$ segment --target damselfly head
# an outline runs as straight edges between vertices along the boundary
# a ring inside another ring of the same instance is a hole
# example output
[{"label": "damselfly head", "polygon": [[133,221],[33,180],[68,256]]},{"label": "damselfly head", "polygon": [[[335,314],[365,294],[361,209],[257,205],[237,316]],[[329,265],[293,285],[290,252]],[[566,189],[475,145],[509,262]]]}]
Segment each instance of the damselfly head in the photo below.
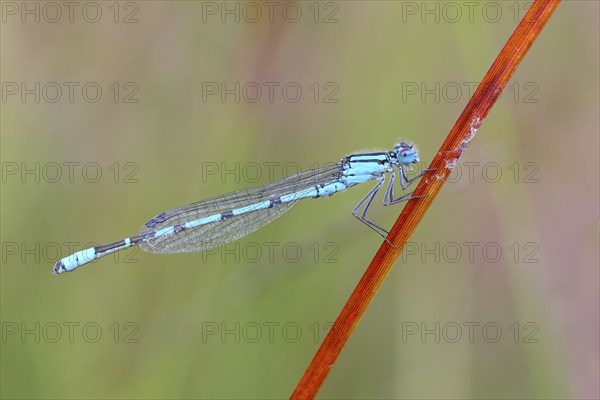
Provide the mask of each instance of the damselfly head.
[{"label": "damselfly head", "polygon": [[421,160],[419,160],[418,150],[417,146],[413,143],[403,141],[398,143],[394,146],[394,151],[400,164],[408,165],[412,163],[417,163]]}]

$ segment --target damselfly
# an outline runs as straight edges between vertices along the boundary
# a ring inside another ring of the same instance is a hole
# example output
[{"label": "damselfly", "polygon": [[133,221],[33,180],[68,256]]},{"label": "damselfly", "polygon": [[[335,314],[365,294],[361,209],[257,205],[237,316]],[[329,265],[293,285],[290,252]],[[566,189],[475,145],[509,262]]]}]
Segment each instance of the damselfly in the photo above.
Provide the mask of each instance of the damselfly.
[{"label": "damselfly", "polygon": [[327,197],[361,183],[369,181],[376,181],[375,185],[353,209],[352,214],[384,238],[387,231],[367,218],[367,213],[376,195],[385,182],[386,173],[391,175],[382,201],[385,206],[412,199],[412,192],[396,198],[394,193],[395,169],[399,171],[399,181],[403,190],[424,174],[426,170],[409,179],[406,170],[412,168],[412,164],[419,162],[418,150],[414,144],[400,141],[391,151],[353,154],[343,158],[337,163],[297,173],[279,181],[257,188],[239,191],[162,212],[144,224],[137,235],[115,242],[82,250],[60,260],[53,266],[53,273],[58,274],[70,271],[106,255],[134,246],[139,246],[144,251],[154,253],[180,253],[204,251],[244,237],[271,222],[293,207],[300,199]]}]

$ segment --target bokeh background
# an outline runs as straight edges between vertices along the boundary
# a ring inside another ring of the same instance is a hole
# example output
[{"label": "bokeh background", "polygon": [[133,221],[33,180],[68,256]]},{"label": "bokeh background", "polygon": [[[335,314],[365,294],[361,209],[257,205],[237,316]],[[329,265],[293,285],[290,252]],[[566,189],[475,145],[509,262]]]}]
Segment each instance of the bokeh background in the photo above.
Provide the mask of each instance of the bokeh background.
[{"label": "bokeh background", "polygon": [[[6,398],[281,398],[288,397],[382,240],[349,214],[369,188],[359,187],[327,199],[307,200],[267,227],[216,252],[179,255],[156,255],[133,251],[105,258],[71,274],[52,276],[51,266],[59,258],[92,244],[111,242],[136,233],[140,225],[160,211],[230,191],[263,184],[303,168],[319,166],[357,150],[391,147],[399,136],[418,142],[423,162],[430,161],[481,79],[530,3],[512,2],[230,2],[160,1],[56,3],[3,1],[1,33],[1,246],[1,397]],[[567,1],[560,5],[462,158],[456,172],[433,205],[337,361],[319,394],[321,398],[599,398],[599,249],[599,4],[591,1]],[[390,227],[402,205],[372,208],[372,219]]]}]

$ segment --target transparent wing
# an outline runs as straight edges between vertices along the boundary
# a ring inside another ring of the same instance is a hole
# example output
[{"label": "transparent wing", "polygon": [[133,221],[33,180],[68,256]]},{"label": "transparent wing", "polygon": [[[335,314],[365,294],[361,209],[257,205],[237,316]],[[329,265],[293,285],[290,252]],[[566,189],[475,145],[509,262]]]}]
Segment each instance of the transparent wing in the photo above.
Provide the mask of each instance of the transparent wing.
[{"label": "transparent wing", "polygon": [[[288,194],[320,184],[331,182],[339,177],[340,166],[336,164],[331,164],[323,167],[300,172],[282,180],[268,184],[262,187],[238,191],[169,210],[159,214],[144,224],[140,231],[141,235],[168,227],[178,225],[235,209],[255,204],[266,200],[277,199],[284,195]],[[293,207],[296,201],[276,205],[271,208],[262,209],[184,230],[178,233],[151,238],[139,244],[143,251],[154,253],[179,253],[204,251],[238,239],[255,231],[273,221]]]}]

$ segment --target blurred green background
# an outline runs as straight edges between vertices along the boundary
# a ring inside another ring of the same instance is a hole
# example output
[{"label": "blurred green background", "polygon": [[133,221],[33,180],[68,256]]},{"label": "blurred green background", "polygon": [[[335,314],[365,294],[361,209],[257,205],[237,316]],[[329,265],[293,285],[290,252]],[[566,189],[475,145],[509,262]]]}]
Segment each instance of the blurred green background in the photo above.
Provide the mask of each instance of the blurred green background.
[{"label": "blurred green background", "polygon": [[[50,269],[56,260],[91,244],[104,244],[136,233],[140,225],[160,211],[223,193],[270,182],[296,170],[335,161],[356,150],[391,147],[399,136],[417,141],[423,161],[429,163],[465,105],[475,83],[481,79],[530,3],[510,2],[267,2],[74,2],[71,11],[65,3],[2,2],[1,49],[1,146],[2,168],[1,213],[1,398],[284,398],[290,394],[382,240],[349,213],[370,187],[361,186],[328,199],[307,200],[264,229],[213,253],[157,255],[133,251],[105,258],[71,274],[53,276]],[[324,398],[599,398],[598,244],[599,164],[599,3],[571,0],[560,5],[462,158],[455,175],[441,192],[337,361],[318,396]],[[372,219],[390,227],[403,206],[377,207],[372,210]]]}]

